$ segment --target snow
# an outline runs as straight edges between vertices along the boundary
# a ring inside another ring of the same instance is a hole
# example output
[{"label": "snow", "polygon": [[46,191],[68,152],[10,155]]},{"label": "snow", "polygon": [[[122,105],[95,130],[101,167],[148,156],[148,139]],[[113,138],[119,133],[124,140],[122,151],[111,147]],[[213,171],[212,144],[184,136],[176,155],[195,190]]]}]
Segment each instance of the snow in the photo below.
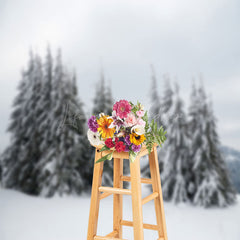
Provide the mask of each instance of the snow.
[{"label": "snow", "polygon": [[238,161],[238,158],[236,156],[228,154],[230,155],[227,155],[226,153],[225,160],[227,162],[231,162]]},{"label": "snow", "polygon": [[[10,190],[0,189],[0,240],[86,240],[87,232],[89,208],[90,204],[90,196],[76,197],[68,197],[40,198],[28,196],[18,192]],[[222,209],[205,209],[184,204],[176,205],[169,203],[164,203],[168,235],[169,240],[203,240],[240,240],[240,230],[239,226],[240,218],[240,196],[239,194],[237,204],[231,207]],[[112,226],[112,196],[101,201],[100,208],[98,230],[98,235],[105,235],[111,232]],[[155,224],[155,220],[154,205],[152,201],[143,206],[143,210],[144,222]],[[123,205],[124,203],[124,219],[131,220],[131,200],[130,196],[124,196]],[[131,227],[123,227],[123,237],[130,240],[133,239],[133,232]],[[149,230],[145,230],[145,239],[149,240],[153,239],[157,239],[157,232]],[[144,188],[143,195],[145,196],[150,193]]]}]

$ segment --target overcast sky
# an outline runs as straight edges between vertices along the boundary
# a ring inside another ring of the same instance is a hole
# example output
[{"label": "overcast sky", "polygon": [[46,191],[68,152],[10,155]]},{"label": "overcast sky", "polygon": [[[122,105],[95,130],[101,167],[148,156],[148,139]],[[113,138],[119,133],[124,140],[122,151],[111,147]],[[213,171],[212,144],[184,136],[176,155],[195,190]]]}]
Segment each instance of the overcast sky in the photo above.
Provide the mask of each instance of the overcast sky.
[{"label": "overcast sky", "polygon": [[154,65],[158,79],[159,93],[163,86],[162,74],[168,73],[179,82],[182,96],[188,106],[191,78],[203,73],[205,88],[212,97],[216,116],[218,120],[218,128],[222,143],[240,150],[240,1],[234,0],[155,0],[138,1],[124,0],[99,0],[91,1],[69,0],[65,1],[55,0],[48,1],[24,0],[19,1],[7,0],[0,0],[0,107],[1,111],[0,126],[0,151],[2,151],[9,142],[9,136],[6,132],[13,99],[16,94],[16,88],[20,78],[20,70],[27,65],[29,47],[44,57],[47,43],[51,45],[54,53],[58,47],[62,48],[64,63],[71,69],[75,68],[77,73],[79,90],[79,95],[86,105],[90,106],[95,92],[94,86],[99,77],[101,66],[103,66],[107,80],[111,80],[113,94],[116,99],[125,98],[131,100],[138,99],[144,103],[148,103],[148,95],[151,71],[149,65]]}]

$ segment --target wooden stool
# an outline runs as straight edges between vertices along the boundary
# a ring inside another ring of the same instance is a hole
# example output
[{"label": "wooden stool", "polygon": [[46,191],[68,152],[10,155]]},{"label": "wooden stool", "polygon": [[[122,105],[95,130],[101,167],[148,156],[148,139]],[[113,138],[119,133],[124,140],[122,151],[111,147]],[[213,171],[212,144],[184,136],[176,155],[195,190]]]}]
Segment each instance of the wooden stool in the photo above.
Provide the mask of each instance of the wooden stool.
[{"label": "wooden stool", "polygon": [[[158,240],[167,240],[167,235],[166,226],[163,203],[161,186],[159,169],[156,145],[155,144],[149,156],[149,163],[151,175],[151,179],[145,178],[141,178],[140,163],[140,157],[148,154],[147,148],[143,146],[140,152],[134,162],[130,162],[130,177],[126,176],[123,176],[123,159],[129,159],[129,156],[127,152],[123,152],[119,153],[114,150],[113,157],[114,164],[113,181],[113,188],[101,186],[102,180],[103,166],[104,162],[102,162],[95,164],[93,177],[90,209],[87,240],[104,240],[111,239],[113,240],[122,239],[122,226],[131,226],[134,230],[134,240],[144,240],[144,234],[143,229],[158,230]],[[105,236],[97,236],[97,229],[100,200],[110,195],[113,194],[113,231]],[[154,199],[157,225],[147,224],[143,224],[142,205]],[[131,195],[132,197],[132,201],[133,221],[127,221],[122,219],[123,206],[122,205],[122,194]],[[142,199],[141,190],[141,183],[152,184],[153,193]],[[95,162],[103,156],[109,153],[109,151],[100,152],[98,148],[96,148],[95,157]],[[123,189],[123,181],[131,182],[131,190],[127,189]]]}]

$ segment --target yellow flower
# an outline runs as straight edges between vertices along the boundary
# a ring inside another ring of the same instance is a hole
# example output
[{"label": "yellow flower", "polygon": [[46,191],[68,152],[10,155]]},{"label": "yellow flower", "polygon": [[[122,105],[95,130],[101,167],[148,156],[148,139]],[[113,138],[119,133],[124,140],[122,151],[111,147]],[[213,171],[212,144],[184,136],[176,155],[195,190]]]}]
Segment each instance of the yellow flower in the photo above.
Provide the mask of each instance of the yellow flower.
[{"label": "yellow flower", "polygon": [[109,127],[113,121],[114,120],[110,118],[106,118],[109,116],[106,115],[104,115],[100,117],[97,121],[97,122],[99,126],[97,130],[98,130],[101,135],[102,138],[112,138],[114,134],[115,130],[115,128],[109,128]]},{"label": "yellow flower", "polygon": [[144,134],[140,135],[139,135],[135,133],[131,133],[130,135],[130,139],[131,143],[136,144],[134,145],[139,145],[144,142],[146,138],[145,138]]}]

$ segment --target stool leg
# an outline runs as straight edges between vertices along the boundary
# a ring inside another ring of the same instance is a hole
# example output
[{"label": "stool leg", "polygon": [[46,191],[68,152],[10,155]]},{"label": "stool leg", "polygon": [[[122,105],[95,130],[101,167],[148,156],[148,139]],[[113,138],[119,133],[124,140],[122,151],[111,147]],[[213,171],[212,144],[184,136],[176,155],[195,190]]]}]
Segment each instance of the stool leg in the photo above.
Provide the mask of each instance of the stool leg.
[{"label": "stool leg", "polygon": [[[113,194],[113,230],[117,232],[118,233],[116,237],[121,238],[122,238],[122,226],[120,223],[120,222],[122,219],[122,213],[123,209],[122,204],[122,198],[123,198],[122,194]],[[114,172],[113,181],[114,179],[113,186],[115,188],[123,188],[123,182],[121,181],[121,177],[123,174],[123,159],[115,158],[114,159]]]},{"label": "stool leg", "polygon": [[[89,217],[88,230],[87,240],[93,240],[95,235],[97,234],[97,230],[98,218],[99,210],[100,196],[99,187],[101,186],[102,182],[103,162],[101,162],[94,165],[93,179],[92,184],[91,200]],[[95,155],[95,162],[99,159],[100,159],[102,155],[100,151],[99,153],[96,148]]]},{"label": "stool leg", "polygon": [[130,164],[131,184],[132,200],[132,202],[133,220],[134,240],[144,240],[143,223],[142,207],[142,203],[141,184],[140,159],[138,156],[133,163],[131,161]]},{"label": "stool leg", "polygon": [[154,199],[156,216],[157,224],[159,228],[158,232],[159,238],[160,239],[168,240],[167,235],[165,218],[163,202],[162,195],[161,182],[160,177],[158,159],[156,146],[154,148],[150,155],[149,156],[149,163],[151,175],[153,192],[158,192],[159,194],[159,196],[158,197]]}]

